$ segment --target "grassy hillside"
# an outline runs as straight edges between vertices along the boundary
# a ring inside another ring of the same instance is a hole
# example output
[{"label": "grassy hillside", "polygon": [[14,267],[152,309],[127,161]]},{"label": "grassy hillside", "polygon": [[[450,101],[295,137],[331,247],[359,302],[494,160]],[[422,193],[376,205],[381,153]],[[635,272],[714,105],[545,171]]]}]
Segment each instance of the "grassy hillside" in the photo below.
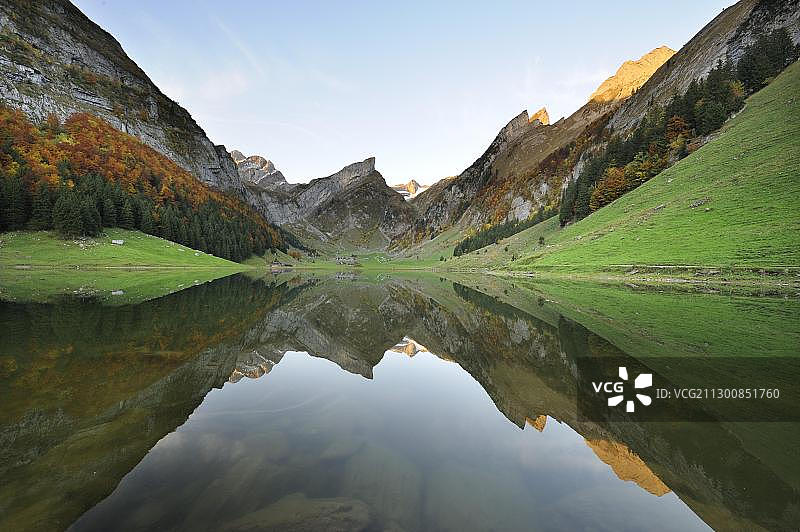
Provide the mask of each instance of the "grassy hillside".
[{"label": "grassy hillside", "polygon": [[[0,233],[0,269],[20,267],[51,268],[77,267],[82,268],[136,267],[223,268],[237,270],[245,269],[240,265],[145,233],[114,228],[106,230],[102,237],[64,240],[47,231],[28,232],[28,231]],[[111,240],[124,240],[123,246],[111,244]]]},{"label": "grassy hillside", "polygon": [[[577,223],[561,229],[555,221],[549,220],[499,243],[448,262],[449,267],[490,267],[523,270],[577,270],[596,271],[619,265],[662,265],[767,268],[781,266],[800,266],[800,136],[800,64],[794,63],[764,89],[748,99],[746,107],[726,124],[714,140],[641,186]],[[545,245],[539,245],[539,236],[544,237]]]},{"label": "grassy hillside", "polygon": [[[252,267],[235,263],[156,237],[139,232],[119,229],[107,229],[104,236],[88,239],[64,240],[47,231],[0,233],[0,300],[47,302],[64,295],[96,298],[110,304],[134,303],[158,297]],[[124,240],[124,245],[113,245],[110,240]]]}]

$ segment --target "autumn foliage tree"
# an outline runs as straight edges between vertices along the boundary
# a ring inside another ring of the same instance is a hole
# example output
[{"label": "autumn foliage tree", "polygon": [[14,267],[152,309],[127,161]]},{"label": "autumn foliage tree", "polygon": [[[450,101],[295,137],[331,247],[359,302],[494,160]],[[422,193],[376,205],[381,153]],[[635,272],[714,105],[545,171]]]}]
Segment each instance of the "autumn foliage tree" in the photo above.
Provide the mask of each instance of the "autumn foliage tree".
[{"label": "autumn foliage tree", "polygon": [[287,250],[287,238],[297,247],[303,246],[289,234],[270,224],[243,202],[204,184],[170,160],[133,137],[117,130],[100,118],[86,114],[73,114],[63,124],[52,114],[38,128],[20,112],[0,105],[0,230],[37,229],[54,229],[66,237],[98,235],[106,226],[136,229],[233,260],[242,260],[254,253],[261,254],[268,249]]}]

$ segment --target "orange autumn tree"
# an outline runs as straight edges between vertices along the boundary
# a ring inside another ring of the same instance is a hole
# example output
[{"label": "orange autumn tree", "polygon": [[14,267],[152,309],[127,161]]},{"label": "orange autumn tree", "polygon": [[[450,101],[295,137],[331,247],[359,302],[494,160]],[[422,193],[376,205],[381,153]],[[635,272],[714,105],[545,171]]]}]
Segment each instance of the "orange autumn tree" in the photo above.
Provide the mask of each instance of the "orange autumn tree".
[{"label": "orange autumn tree", "polygon": [[621,167],[608,167],[604,173],[603,177],[596,185],[592,192],[589,204],[592,212],[611,202],[626,192],[629,186],[626,176],[625,168]]},{"label": "orange autumn tree", "polygon": [[56,116],[51,116],[38,128],[22,113],[0,105],[0,229],[56,229],[66,236],[94,235],[106,227],[116,226],[137,229],[235,260],[242,260],[254,252],[260,254],[268,248],[287,249],[286,237],[294,240],[289,234],[270,224],[243,202],[203,183],[169,159],[132,136],[117,130],[100,118],[85,113],[73,114],[62,127]]}]

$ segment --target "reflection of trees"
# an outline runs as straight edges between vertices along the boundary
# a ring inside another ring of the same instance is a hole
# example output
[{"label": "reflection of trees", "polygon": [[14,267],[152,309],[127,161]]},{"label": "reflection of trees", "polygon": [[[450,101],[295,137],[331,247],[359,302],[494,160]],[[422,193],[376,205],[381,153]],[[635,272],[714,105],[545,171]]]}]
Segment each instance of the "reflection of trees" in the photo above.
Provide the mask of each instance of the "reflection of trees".
[{"label": "reflection of trees", "polygon": [[289,350],[299,350],[330,359],[348,371],[369,377],[385,352],[408,336],[439,356],[455,361],[482,385],[503,414],[521,428],[527,422],[545,431],[545,415],[571,425],[618,475],[656,494],[672,489],[713,527],[744,528],[758,526],[781,529],[793,520],[797,494],[757,458],[774,445],[786,445],[786,441],[769,441],[757,449],[747,448],[721,424],[601,424],[576,420],[575,359],[585,356],[627,356],[609,342],[564,316],[538,317],[471,288],[439,279],[390,279],[378,284],[360,280],[293,279],[268,283],[237,276],[195,287],[160,299],[123,307],[104,307],[89,301],[64,301],[54,305],[0,305],[0,316],[12,334],[0,336],[0,402],[5,406],[0,423],[0,472],[4,479],[0,494],[4,507],[0,528],[63,528],[108,493],[157,441],[183,422],[209,390],[233,378],[261,376]]},{"label": "reflection of trees", "polygon": [[87,300],[65,300],[53,305],[0,303],[0,318],[11,334],[0,335],[0,455],[0,507],[0,530],[63,529],[88,508],[107,495],[157,441],[183,423],[211,388],[222,386],[234,370],[241,353],[241,335],[267,314],[303,288],[269,284],[238,277],[222,279],[136,305],[109,308]]}]

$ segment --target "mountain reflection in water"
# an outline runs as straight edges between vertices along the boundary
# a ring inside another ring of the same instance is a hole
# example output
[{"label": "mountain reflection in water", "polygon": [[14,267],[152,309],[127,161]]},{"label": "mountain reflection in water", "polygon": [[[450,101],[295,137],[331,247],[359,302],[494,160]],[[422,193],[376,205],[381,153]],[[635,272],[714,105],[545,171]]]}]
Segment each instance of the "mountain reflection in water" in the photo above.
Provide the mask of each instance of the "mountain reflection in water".
[{"label": "mountain reflection in water", "polygon": [[[157,530],[595,530],[792,529],[800,520],[797,423],[594,423],[577,420],[575,362],[581,356],[629,356],[619,348],[640,340],[627,330],[594,332],[596,314],[582,324],[546,297],[527,296],[530,306],[517,303],[522,287],[499,284],[494,295],[468,287],[470,279],[453,280],[428,276],[376,280],[309,277],[254,279],[238,275],[132,306],[108,307],[89,301],[65,300],[53,305],[1,303],[0,316],[7,332],[0,341],[0,529]],[[796,302],[785,300],[777,313],[770,298],[637,294],[639,309],[702,296],[706,313],[737,316],[797,339]],[[694,350],[696,336],[650,329],[637,346]],[[743,324],[714,322],[708,327],[737,329]]]}]

